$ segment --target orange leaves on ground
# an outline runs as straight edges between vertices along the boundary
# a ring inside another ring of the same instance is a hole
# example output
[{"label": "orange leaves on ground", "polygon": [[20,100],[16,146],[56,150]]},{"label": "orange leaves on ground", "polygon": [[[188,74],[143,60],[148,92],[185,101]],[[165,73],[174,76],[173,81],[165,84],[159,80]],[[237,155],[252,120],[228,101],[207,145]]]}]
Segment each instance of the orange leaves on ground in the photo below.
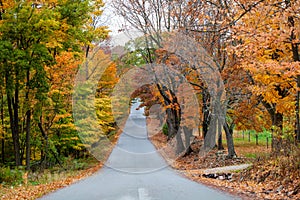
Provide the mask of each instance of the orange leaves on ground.
[{"label": "orange leaves on ground", "polygon": [[31,185],[19,186],[15,188],[8,189],[8,188],[3,190],[5,190],[5,194],[0,198],[3,200],[30,200],[35,199],[53,191],[67,186],[74,183],[79,180],[87,177],[99,170],[103,165],[104,164],[99,163],[99,164],[86,170],[81,171],[76,174],[78,175],[72,176],[68,176],[59,180],[45,184],[36,185],[36,186]]}]

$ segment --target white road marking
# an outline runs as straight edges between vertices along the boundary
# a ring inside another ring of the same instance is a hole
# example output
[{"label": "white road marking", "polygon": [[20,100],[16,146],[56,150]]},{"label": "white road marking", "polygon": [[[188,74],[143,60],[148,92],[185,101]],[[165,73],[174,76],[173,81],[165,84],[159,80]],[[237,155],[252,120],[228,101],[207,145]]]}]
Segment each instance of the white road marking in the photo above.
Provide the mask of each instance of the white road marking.
[{"label": "white road marking", "polygon": [[151,196],[150,198],[148,192],[145,188],[138,188],[138,194],[139,200],[151,200]]}]

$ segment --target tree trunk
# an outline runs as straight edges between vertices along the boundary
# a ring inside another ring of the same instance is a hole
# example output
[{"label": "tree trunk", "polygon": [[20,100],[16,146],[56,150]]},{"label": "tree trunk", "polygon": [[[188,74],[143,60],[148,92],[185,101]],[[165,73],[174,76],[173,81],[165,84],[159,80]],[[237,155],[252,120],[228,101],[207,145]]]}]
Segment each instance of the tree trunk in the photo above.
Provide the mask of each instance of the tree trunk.
[{"label": "tree trunk", "polygon": [[[15,129],[14,138],[15,156],[16,162],[16,166],[20,166],[21,165],[20,148],[19,133],[20,135],[19,124],[19,83],[17,80],[15,91],[14,101],[13,105],[14,119],[14,131]],[[18,74],[15,75],[18,76]]]},{"label": "tree trunk", "polygon": [[184,156],[186,156],[192,153],[193,151],[191,147],[191,137],[193,136],[192,134],[193,130],[185,126],[184,125],[183,130],[185,137],[185,151]]},{"label": "tree trunk", "polygon": [[297,90],[298,88],[296,99],[296,131],[295,129],[296,135],[296,139],[299,143],[300,141],[300,116],[299,111],[300,111],[299,107],[300,95],[300,75],[298,75],[297,78]]},{"label": "tree trunk", "polygon": [[205,138],[208,132],[209,122],[210,124],[210,119],[209,115],[210,113],[208,104],[209,100],[209,92],[208,94],[207,89],[203,89],[202,92],[202,98],[203,108],[202,106],[203,120],[202,127],[203,133],[203,137]]},{"label": "tree trunk", "polygon": [[1,158],[3,165],[5,162],[5,135],[6,131],[4,129],[4,100],[2,90],[1,91],[1,118],[2,130],[3,128],[2,133],[1,146],[1,150],[2,160]]},{"label": "tree trunk", "polygon": [[86,48],[85,53],[86,60],[85,65],[85,79],[88,80],[89,76],[89,63],[87,57],[88,59],[90,49],[90,45],[89,44]]},{"label": "tree trunk", "polygon": [[15,162],[16,166],[20,166],[21,165],[20,154],[20,145],[19,136],[19,132],[18,115],[18,102],[16,99],[14,103],[13,100],[7,93],[8,114],[9,113],[10,126],[12,135],[14,148]]},{"label": "tree trunk", "polygon": [[49,153],[50,150],[51,153],[54,157],[58,164],[62,167],[63,167],[59,159],[54,151],[50,148],[49,147],[48,137],[45,130],[44,129],[41,122],[39,122],[38,125],[39,128],[45,141],[45,153],[44,153],[45,155],[43,160],[44,160],[46,164],[47,162],[47,157]]},{"label": "tree trunk", "polygon": [[30,158],[31,154],[30,149],[31,149],[30,142],[30,134],[31,118],[31,112],[29,109],[26,114],[26,170],[30,170]]},{"label": "tree trunk", "polygon": [[217,123],[217,119],[215,116],[210,119],[210,123],[208,131],[204,139],[204,144],[202,150],[202,151],[207,152],[216,146],[216,139]]},{"label": "tree trunk", "polygon": [[[299,110],[300,110],[299,106],[300,90],[299,92],[300,86],[300,75],[297,75],[296,78],[296,85],[297,89],[296,96],[296,100],[295,113],[296,117],[295,128],[296,139],[299,143],[300,139],[300,117]],[[292,50],[293,56],[293,61],[295,62],[299,62],[300,60],[298,48],[298,43],[296,43],[292,42],[296,39],[295,28],[294,16],[289,16],[288,19],[289,25],[291,28],[292,29],[290,37]]]},{"label": "tree trunk", "polygon": [[[44,142],[43,142],[44,144],[41,150],[42,159],[41,157],[42,164],[43,163],[47,164],[45,163],[47,163],[48,149],[48,137],[45,131],[44,131],[41,121],[40,123],[39,121],[38,126],[41,132]],[[44,150],[43,148],[44,146]]]},{"label": "tree trunk", "polygon": [[177,134],[180,127],[181,113],[181,109],[178,102],[176,95],[169,89],[165,86],[161,86],[160,84],[157,84],[157,87],[160,93],[164,100],[165,104],[167,107],[171,105],[178,105],[178,107],[177,109],[173,108],[167,108],[166,111],[167,117],[168,133],[168,140],[169,140]]},{"label": "tree trunk", "polygon": [[[5,141],[4,137],[3,137],[1,141],[1,145],[2,157],[2,162],[4,165],[5,161]],[[2,135],[4,136],[4,134]]]},{"label": "tree trunk", "polygon": [[171,109],[168,108],[166,111],[167,115],[167,119],[166,120],[168,128],[168,131],[167,140],[170,140],[176,133],[177,132],[175,128],[174,119],[173,119],[174,117],[171,112]]},{"label": "tree trunk", "polygon": [[184,148],[184,145],[181,136],[180,131],[179,133],[180,124],[178,121],[178,117],[175,110],[169,108],[165,111],[167,112],[167,117],[168,133],[168,140],[172,139],[175,135],[176,143],[176,155],[178,155],[183,152]]},{"label": "tree trunk", "polygon": [[283,115],[280,113],[275,113],[272,121],[274,126],[275,126],[279,129],[275,130],[276,132],[276,133],[272,138],[272,144],[273,149],[272,150],[275,156],[276,155],[280,154],[282,148],[283,142],[281,137],[283,129]]},{"label": "tree trunk", "polygon": [[176,154],[177,156],[184,152],[184,148],[185,150],[181,135],[181,133],[179,130],[176,135]]},{"label": "tree trunk", "polygon": [[30,170],[30,158],[31,154],[30,150],[31,150],[30,142],[30,138],[31,120],[31,112],[29,102],[30,84],[30,68],[29,66],[26,72],[26,87],[25,102],[27,106],[26,119],[26,140],[25,144],[26,152],[26,170]]},{"label": "tree trunk", "polygon": [[223,126],[226,136],[227,143],[228,153],[227,158],[232,158],[237,155],[235,151],[233,139],[233,126],[229,127],[228,123],[226,121]]},{"label": "tree trunk", "polygon": [[224,150],[223,144],[222,141],[222,125],[220,121],[218,121],[218,150]]}]

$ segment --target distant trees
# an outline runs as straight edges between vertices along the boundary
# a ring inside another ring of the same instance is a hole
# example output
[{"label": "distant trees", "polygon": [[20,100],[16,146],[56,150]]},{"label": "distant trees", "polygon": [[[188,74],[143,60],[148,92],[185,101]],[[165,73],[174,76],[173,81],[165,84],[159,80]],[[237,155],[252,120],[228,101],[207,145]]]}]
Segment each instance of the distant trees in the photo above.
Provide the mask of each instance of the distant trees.
[{"label": "distant trees", "polygon": [[[146,57],[147,62],[157,61],[159,55],[150,49],[158,49],[165,48],[162,43],[164,36],[173,31],[179,31],[192,38],[207,51],[221,75],[226,92],[227,110],[226,119],[223,125],[230,151],[227,157],[233,157],[235,154],[232,137],[234,127],[241,129],[253,129],[259,131],[266,129],[273,130],[276,137],[273,142],[281,141],[285,138],[300,138],[299,111],[299,32],[299,13],[299,1],[283,1],[269,0],[233,1],[229,0],[215,1],[157,1],[145,0],[131,1],[115,0],[114,3],[118,13],[125,18],[130,25],[143,32],[148,54],[156,57]],[[180,67],[181,72],[199,93],[199,100],[201,108],[202,131],[205,137],[210,130],[209,125],[212,121],[214,99],[212,97],[204,78],[199,69],[203,69],[203,65],[199,66],[185,64]],[[213,132],[219,136],[219,147],[222,148],[220,128],[216,128]],[[191,61],[177,55],[181,63]],[[282,142],[278,142],[277,151],[283,148]],[[167,52],[171,54],[175,52]]]},{"label": "distant trees", "polygon": [[[217,44],[209,48],[209,54],[212,58],[210,64],[219,66],[219,70],[222,71],[226,63],[226,59],[222,50],[222,40],[220,35],[218,38],[217,34],[222,35],[226,35],[226,32],[217,32],[218,26],[216,25],[213,30],[207,23],[211,21],[202,19],[209,11],[211,15],[215,7],[211,8],[211,13],[208,9],[208,5],[204,2],[200,1],[195,2],[191,1],[149,1],[145,0],[141,1],[119,1],[114,1],[115,5],[118,9],[119,14],[123,16],[130,24],[132,26],[141,31],[145,37],[146,45],[150,49],[159,49],[163,47],[162,43],[164,35],[174,30],[183,31],[189,36],[194,38],[196,43],[198,42],[208,49],[206,45]],[[177,55],[181,63],[186,63],[176,68],[192,81],[191,82],[195,89],[202,93],[199,97],[199,102],[201,102],[202,112],[202,120],[204,136],[206,136],[210,122],[212,109],[212,101],[207,86],[203,81],[200,66],[189,65],[189,57],[185,58],[181,55]],[[151,53],[156,56],[156,60],[148,59],[148,62],[158,62],[158,57],[155,52]],[[158,91],[160,91],[162,97],[167,97],[163,93],[163,87],[158,86]],[[216,128],[213,132],[211,127],[212,136],[216,134]],[[172,115],[174,119],[177,117],[180,124],[180,115],[176,117]],[[236,152],[232,151],[230,157],[234,156]],[[168,52],[165,57],[168,58],[168,54],[173,53],[174,52]],[[192,73],[196,78],[190,78]],[[219,50],[215,52],[212,50],[217,48]],[[175,135],[177,131],[170,134],[171,135]],[[222,65],[216,64],[222,61]],[[214,141],[213,144],[207,146],[215,146]],[[215,19],[215,15],[210,17]],[[210,41],[205,40],[210,37]],[[206,27],[207,32],[203,31]],[[216,126],[216,123],[210,123]],[[151,52],[152,51],[148,51],[150,56]],[[169,101],[165,98],[166,103]],[[215,55],[219,56],[218,59]],[[214,6],[215,4],[210,5]],[[165,58],[160,59],[164,60]]]}]

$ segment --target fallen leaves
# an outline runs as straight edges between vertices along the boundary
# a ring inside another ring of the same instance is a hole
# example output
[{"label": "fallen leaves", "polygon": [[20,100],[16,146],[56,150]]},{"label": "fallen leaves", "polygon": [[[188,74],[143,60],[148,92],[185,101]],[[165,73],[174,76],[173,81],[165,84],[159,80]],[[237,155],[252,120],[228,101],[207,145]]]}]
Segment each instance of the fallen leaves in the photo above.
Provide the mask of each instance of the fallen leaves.
[{"label": "fallen leaves", "polygon": [[[203,183],[209,186],[214,187],[225,192],[240,196],[243,199],[300,199],[300,172],[299,167],[300,152],[297,153],[288,157],[284,156],[271,159],[267,157],[256,160],[249,158],[241,157],[243,158],[227,159],[216,151],[218,150],[213,150],[204,157],[200,157],[197,152],[197,148],[201,145],[201,141],[197,141],[191,146],[194,151],[188,156],[182,157],[176,160],[176,162],[172,163],[172,167],[188,178],[197,182]],[[226,166],[236,165],[249,162],[253,162],[253,166],[250,169],[233,171],[232,176],[230,180],[222,180],[209,178],[205,178],[203,175],[204,169]],[[162,134],[157,134],[151,137],[151,141],[155,145],[157,149],[163,148],[166,142],[166,137]],[[263,149],[247,146],[247,150],[251,148],[251,153],[257,153]],[[246,149],[242,146],[238,146],[236,150],[245,153]]]},{"label": "fallen leaves", "polygon": [[80,171],[74,176],[69,176],[60,180],[52,182],[45,184],[35,185],[37,186],[31,185],[24,185],[13,188],[7,188],[1,187],[0,190],[2,190],[1,195],[2,192],[1,199],[4,200],[30,200],[35,199],[53,191],[67,186],[76,182],[77,181],[87,177],[99,170],[103,165],[104,164],[100,163],[95,166],[85,170]]}]

